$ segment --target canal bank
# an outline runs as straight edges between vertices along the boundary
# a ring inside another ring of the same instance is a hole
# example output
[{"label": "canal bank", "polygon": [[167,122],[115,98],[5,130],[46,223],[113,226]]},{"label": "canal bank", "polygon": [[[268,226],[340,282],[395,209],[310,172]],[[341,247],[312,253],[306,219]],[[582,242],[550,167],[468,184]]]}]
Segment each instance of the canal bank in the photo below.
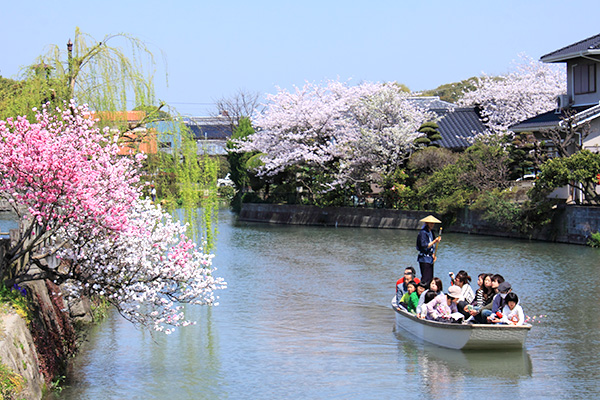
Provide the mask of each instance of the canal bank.
[{"label": "canal bank", "polygon": [[[270,204],[243,203],[238,219],[240,221],[278,224],[373,228],[386,229],[420,229],[420,220],[431,212],[421,211],[344,207],[327,207],[321,208],[313,206]],[[552,224],[526,234],[503,230],[485,221],[480,213],[464,209],[452,224],[444,224],[445,231],[515,238],[531,239],[572,244],[585,245],[591,234],[600,231],[600,207],[569,206],[565,205],[556,210]]]}]

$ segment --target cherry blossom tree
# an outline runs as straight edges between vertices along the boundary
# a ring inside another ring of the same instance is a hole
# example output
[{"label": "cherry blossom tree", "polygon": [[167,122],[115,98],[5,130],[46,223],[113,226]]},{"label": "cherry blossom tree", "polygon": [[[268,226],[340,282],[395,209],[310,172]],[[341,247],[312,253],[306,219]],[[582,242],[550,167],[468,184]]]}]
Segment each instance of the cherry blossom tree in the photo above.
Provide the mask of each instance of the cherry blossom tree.
[{"label": "cherry blossom tree", "polygon": [[506,133],[511,125],[556,108],[556,97],[566,92],[566,76],[564,70],[555,66],[536,61],[522,54],[519,62],[515,63],[513,70],[505,75],[497,76],[492,76],[485,74],[478,78],[474,90],[466,91],[458,103],[465,106],[477,106],[481,108],[483,117],[487,120],[487,125],[493,133]]},{"label": "cherry blossom tree", "polygon": [[332,176],[330,186],[344,184],[349,181],[364,181],[369,174],[397,164],[408,152],[415,137],[415,133],[427,115],[409,100],[409,95],[394,85],[377,83],[364,83],[354,86],[336,81],[329,81],[322,85],[308,83],[292,92],[281,89],[275,94],[267,95],[268,103],[264,112],[253,121],[258,131],[239,143],[238,151],[248,152],[253,151],[261,153],[262,165],[257,172],[264,177],[272,177],[290,168],[311,168],[312,174],[323,173]]},{"label": "cherry blossom tree", "polygon": [[13,240],[0,265],[0,277],[11,285],[39,279],[50,279],[58,283],[68,282],[77,294],[94,293],[105,296],[128,320],[161,330],[167,325],[180,325],[184,322],[174,302],[213,303],[212,291],[225,285],[220,279],[212,277],[211,257],[201,252],[184,234],[185,228],[172,221],[169,215],[141,200],[137,171],[143,155],[132,158],[119,156],[118,136],[109,137],[108,130],[100,132],[87,108],[72,103],[53,114],[45,108],[36,114],[36,123],[30,123],[24,116],[0,122],[0,194],[13,208],[21,223],[18,237]]},{"label": "cherry blossom tree", "polygon": [[356,140],[350,142],[350,149],[346,161],[350,172],[349,176],[353,176],[355,180],[360,181],[373,174],[382,177],[392,173],[407,160],[414,146],[414,141],[422,134],[417,131],[423,122],[435,119],[433,114],[422,109],[415,102],[411,101],[411,94],[397,89],[395,85],[381,83],[369,97],[359,100],[353,111],[353,116],[360,130],[360,137]]}]

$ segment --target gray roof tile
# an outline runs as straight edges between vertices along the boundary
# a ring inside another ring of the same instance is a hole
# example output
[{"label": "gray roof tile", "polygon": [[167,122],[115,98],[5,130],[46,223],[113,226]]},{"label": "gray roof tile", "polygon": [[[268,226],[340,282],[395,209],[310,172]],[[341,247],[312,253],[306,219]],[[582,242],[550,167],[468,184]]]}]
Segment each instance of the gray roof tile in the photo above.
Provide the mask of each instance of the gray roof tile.
[{"label": "gray roof tile", "polygon": [[600,34],[588,38],[564,47],[555,51],[542,56],[540,61],[547,62],[559,62],[579,56],[581,54],[600,54]]},{"label": "gray roof tile", "polygon": [[437,122],[442,139],[438,142],[441,147],[456,150],[466,149],[467,147],[471,146],[475,137],[480,134],[485,133],[487,129],[481,120],[474,108],[457,108],[450,109],[433,109],[429,110],[439,115],[437,116],[442,118]]}]

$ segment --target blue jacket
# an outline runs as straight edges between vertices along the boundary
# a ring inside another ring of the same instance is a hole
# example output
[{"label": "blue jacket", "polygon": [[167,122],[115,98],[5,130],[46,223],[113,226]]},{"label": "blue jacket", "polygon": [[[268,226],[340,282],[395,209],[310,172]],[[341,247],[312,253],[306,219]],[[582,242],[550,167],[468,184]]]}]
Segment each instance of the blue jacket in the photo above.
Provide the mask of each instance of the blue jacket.
[{"label": "blue jacket", "polygon": [[425,224],[419,233],[417,239],[416,244],[416,248],[419,253],[417,260],[420,263],[433,263],[433,255],[435,250],[436,244],[428,248],[428,244],[436,238],[434,232],[429,230],[427,225]]}]

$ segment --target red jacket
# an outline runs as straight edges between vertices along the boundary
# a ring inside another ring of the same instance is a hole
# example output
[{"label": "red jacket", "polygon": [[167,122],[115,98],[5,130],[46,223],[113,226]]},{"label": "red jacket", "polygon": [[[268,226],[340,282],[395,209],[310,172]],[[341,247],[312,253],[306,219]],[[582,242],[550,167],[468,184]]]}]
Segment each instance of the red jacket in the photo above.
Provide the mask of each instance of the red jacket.
[{"label": "red jacket", "polygon": [[[396,286],[402,283],[404,283],[404,277],[403,277],[399,279],[398,279],[396,283]],[[420,279],[415,277],[414,280],[414,282],[418,284],[419,282],[420,284]]]}]

